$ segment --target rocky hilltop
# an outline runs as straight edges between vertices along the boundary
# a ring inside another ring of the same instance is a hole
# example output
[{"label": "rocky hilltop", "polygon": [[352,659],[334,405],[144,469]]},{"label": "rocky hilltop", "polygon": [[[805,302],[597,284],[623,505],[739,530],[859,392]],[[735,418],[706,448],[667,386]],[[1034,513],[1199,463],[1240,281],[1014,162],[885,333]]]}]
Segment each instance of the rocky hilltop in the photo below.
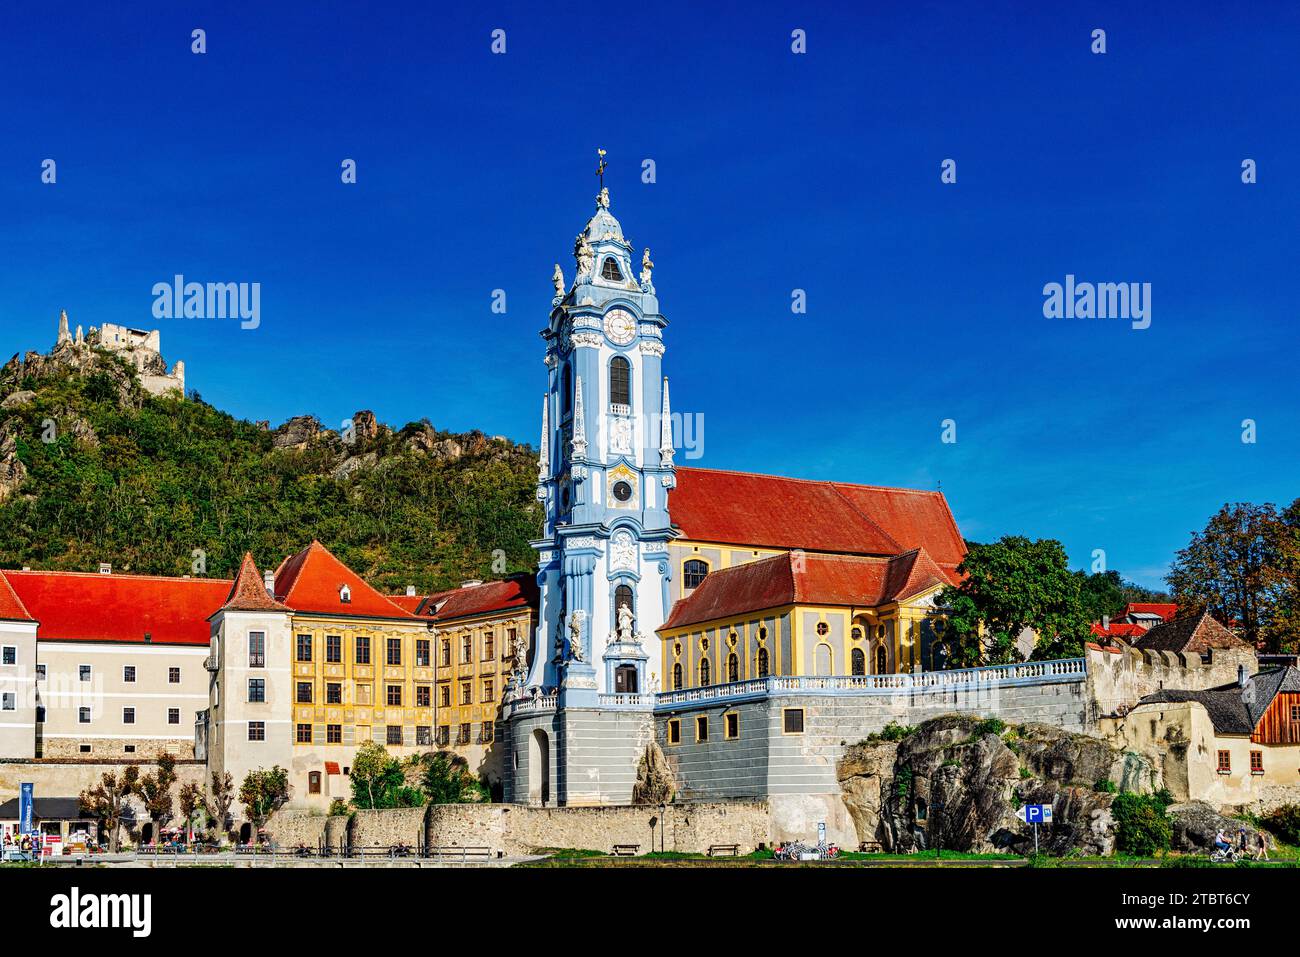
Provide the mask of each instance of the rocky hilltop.
[{"label": "rocky hilltop", "polygon": [[534,496],[535,451],[501,437],[439,430],[427,419],[394,429],[366,409],[353,414],[350,428],[330,431],[311,415],[296,416],[277,427],[234,419],[191,393],[187,400],[173,390],[158,395],[143,385],[139,355],[99,347],[80,336],[60,340],[48,354],[16,355],[0,369],[0,566],[92,570],[103,560],[123,572],[232,575],[244,550],[271,564],[316,538],[380,587],[431,589],[534,567],[536,557],[527,543],[541,527]]}]

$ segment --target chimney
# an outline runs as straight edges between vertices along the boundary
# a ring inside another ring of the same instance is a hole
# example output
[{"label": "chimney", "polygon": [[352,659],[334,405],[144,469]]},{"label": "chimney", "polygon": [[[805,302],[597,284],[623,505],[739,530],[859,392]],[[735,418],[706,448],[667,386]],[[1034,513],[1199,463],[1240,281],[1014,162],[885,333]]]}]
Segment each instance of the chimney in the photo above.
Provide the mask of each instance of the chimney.
[{"label": "chimney", "polygon": [[1247,685],[1247,671],[1244,664],[1239,664],[1238,668],[1237,685],[1243,688]]},{"label": "chimney", "polygon": [[1103,615],[1101,621],[1102,626],[1103,630],[1108,631],[1110,627],[1110,615]]},{"label": "chimney", "polygon": [[112,568],[111,563],[101,562],[99,565],[99,574],[112,574]]},{"label": "chimney", "polygon": [[407,585],[405,591],[406,597],[415,597],[417,593],[414,585]]},{"label": "chimney", "polygon": [[271,597],[274,597],[274,589],[275,585],[274,580],[274,573],[270,569],[264,570],[264,586],[266,590]]}]

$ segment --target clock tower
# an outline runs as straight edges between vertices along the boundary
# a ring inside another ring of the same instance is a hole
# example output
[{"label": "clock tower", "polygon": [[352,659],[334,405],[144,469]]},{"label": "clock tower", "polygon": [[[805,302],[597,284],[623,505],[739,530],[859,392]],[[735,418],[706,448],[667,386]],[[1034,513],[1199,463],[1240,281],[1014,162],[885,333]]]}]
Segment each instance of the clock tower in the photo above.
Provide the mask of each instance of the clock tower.
[{"label": "clock tower", "polygon": [[652,280],[653,265],[647,248],[634,268],[634,250],[610,209],[609,191],[601,186],[594,214],[574,243],[576,275],[567,289],[559,265],[554,272],[555,293],[548,324],[541,334],[546,346],[547,388],[543,397],[537,495],[545,514],[544,534],[538,542],[540,599],[537,650],[519,692],[555,689],[560,708],[596,707],[599,702],[633,704],[660,687],[657,629],[669,611],[669,565],[667,544],[672,537],[667,496],[675,484],[667,383],[662,374],[665,323]]}]

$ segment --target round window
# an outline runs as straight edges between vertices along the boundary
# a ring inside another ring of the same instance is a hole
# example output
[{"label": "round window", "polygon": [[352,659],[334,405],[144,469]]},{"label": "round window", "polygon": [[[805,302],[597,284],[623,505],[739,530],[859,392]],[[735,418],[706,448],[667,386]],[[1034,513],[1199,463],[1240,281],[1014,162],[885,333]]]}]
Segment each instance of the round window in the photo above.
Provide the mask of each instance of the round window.
[{"label": "round window", "polygon": [[819,622],[816,628],[817,634],[820,636],[824,636],[829,633],[829,628],[828,624],[824,622]]},{"label": "round window", "polygon": [[632,487],[627,481],[617,481],[613,487],[612,492],[616,500],[620,502],[626,502],[632,497]]}]

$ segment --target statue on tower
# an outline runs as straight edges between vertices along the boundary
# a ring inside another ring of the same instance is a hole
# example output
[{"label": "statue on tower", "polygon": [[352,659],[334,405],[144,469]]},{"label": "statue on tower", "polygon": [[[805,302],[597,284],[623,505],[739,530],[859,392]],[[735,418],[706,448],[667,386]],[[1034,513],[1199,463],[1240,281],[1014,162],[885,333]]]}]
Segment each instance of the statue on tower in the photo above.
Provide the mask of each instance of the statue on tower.
[{"label": "statue on tower", "polygon": [[584,662],[583,631],[586,615],[585,611],[580,609],[571,612],[568,619],[570,656],[573,661]]},{"label": "statue on tower", "polygon": [[584,234],[580,234],[576,237],[574,250],[577,272],[575,283],[581,283],[590,279],[594,262],[594,253]]},{"label": "statue on tower", "polygon": [[560,265],[555,263],[552,279],[554,286],[556,300],[562,299],[565,294],[564,279]]},{"label": "statue on tower", "polygon": [[617,617],[618,621],[617,630],[618,642],[629,643],[634,640],[634,614],[630,605],[624,604],[618,608]]},{"label": "statue on tower", "polygon": [[644,251],[642,261],[642,268],[640,274],[640,282],[642,291],[653,292],[652,273],[654,265],[650,257],[650,251],[648,247]]}]

